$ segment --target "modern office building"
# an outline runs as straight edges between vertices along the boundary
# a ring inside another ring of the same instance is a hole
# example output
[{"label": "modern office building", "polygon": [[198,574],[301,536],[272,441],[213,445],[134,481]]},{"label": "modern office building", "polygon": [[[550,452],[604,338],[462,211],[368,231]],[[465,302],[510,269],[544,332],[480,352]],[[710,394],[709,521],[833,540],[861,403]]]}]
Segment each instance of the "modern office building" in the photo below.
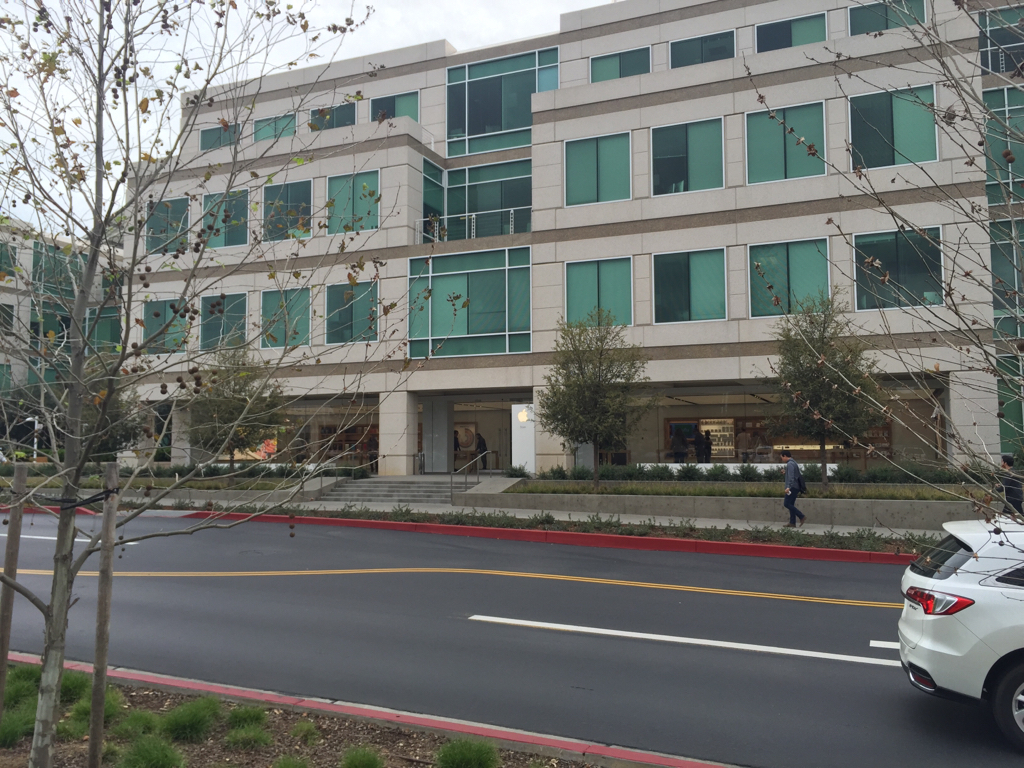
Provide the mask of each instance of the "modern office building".
[{"label": "modern office building", "polygon": [[[365,438],[359,429],[348,436],[338,428],[356,396],[379,445],[381,473],[412,474],[450,471],[474,457],[480,433],[500,468],[511,464],[512,413],[536,400],[554,344],[558,319],[581,320],[596,307],[607,309],[649,355],[648,373],[661,401],[625,449],[604,458],[617,462],[665,462],[673,429],[712,431],[714,461],[736,461],[738,434],[753,455],[771,454],[762,426],[774,400],[766,383],[778,316],[819,291],[842,290],[866,338],[895,338],[930,374],[911,380],[897,360],[880,358],[894,391],[927,422],[935,408],[927,397],[938,391],[943,418],[994,452],[1001,444],[993,388],[929,338],[919,314],[900,311],[909,304],[938,305],[952,267],[937,242],[953,235],[987,245],[989,235],[947,201],[987,206],[984,165],[965,162],[978,149],[936,128],[935,116],[954,103],[896,9],[847,0],[625,0],[562,15],[559,32],[462,53],[443,40],[267,77],[251,92],[253,108],[225,121],[224,100],[202,110],[202,125],[183,152],[199,170],[171,178],[152,224],[150,249],[159,254],[173,232],[229,205],[206,244],[218,258],[200,271],[204,309],[216,302],[225,312],[178,344],[211,347],[235,332],[272,358],[286,345],[308,346],[308,364],[282,370],[305,441],[334,440],[339,451]],[[908,12],[937,25],[950,40],[976,42],[979,28],[948,0],[907,0]],[[868,436],[885,455],[934,460],[937,446],[891,424]],[[890,262],[907,290],[883,295],[859,278],[855,248]],[[180,294],[178,272],[155,272],[146,316]],[[556,438],[537,434],[537,469],[574,461]],[[860,193],[848,178],[854,165],[881,191],[886,206]],[[232,270],[256,240],[275,244],[258,265]],[[979,89],[996,83],[971,53],[964,70]],[[864,465],[864,451],[835,444],[829,458]],[[358,260],[384,262],[373,284],[348,266]],[[992,309],[988,288],[964,285],[966,299]],[[896,229],[894,214],[926,229],[926,238]],[[245,186],[252,172],[274,175],[251,192]],[[814,454],[815,446],[795,435],[782,442]],[[148,340],[149,352],[174,352],[156,339]],[[777,301],[753,266],[763,265]]]}]

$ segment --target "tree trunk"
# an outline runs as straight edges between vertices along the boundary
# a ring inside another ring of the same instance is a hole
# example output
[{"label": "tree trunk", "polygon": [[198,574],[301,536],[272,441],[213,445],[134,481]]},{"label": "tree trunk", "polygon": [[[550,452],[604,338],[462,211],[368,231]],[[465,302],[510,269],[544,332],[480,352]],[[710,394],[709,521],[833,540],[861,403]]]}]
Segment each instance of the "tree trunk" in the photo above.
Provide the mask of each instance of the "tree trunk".
[{"label": "tree trunk", "polygon": [[[24,463],[16,463],[14,469],[13,494],[16,501],[10,509],[4,569],[4,574],[11,579],[16,579],[17,573],[24,504],[21,498],[26,493],[28,466]],[[4,585],[0,593],[0,721],[3,715],[3,698],[6,688],[13,608],[15,593],[12,587]]]},{"label": "tree trunk", "polygon": [[595,442],[593,445],[593,474],[594,490],[595,494],[599,492],[599,486],[600,481],[599,474],[599,445]]},{"label": "tree trunk", "polygon": [[820,454],[821,480],[823,488],[827,490],[829,481],[828,476],[827,456],[826,447],[826,438],[821,435],[820,442]]}]

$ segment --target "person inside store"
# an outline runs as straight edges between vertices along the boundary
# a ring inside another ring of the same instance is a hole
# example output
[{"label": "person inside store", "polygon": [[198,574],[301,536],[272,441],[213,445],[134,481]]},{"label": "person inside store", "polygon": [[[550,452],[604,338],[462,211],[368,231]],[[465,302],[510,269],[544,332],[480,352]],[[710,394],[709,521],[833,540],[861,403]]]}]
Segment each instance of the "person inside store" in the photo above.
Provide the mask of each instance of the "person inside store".
[{"label": "person inside store", "polygon": [[699,464],[705,463],[706,448],[705,437],[703,433],[698,429],[695,433],[693,444],[696,462]]},{"label": "person inside store", "polygon": [[688,447],[686,438],[683,432],[683,424],[674,424],[670,426],[671,431],[670,446],[673,454],[674,462],[678,464],[686,463],[687,453]]},{"label": "person inside store", "polygon": [[706,430],[704,434],[704,463],[708,464],[711,463],[713,448],[713,442],[712,435],[710,430]]}]

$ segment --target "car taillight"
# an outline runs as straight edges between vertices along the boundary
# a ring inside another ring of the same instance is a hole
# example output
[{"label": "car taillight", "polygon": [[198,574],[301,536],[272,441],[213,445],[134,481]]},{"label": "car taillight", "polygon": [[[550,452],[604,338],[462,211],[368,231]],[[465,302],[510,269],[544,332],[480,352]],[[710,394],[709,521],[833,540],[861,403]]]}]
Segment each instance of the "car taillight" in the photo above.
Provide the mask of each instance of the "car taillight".
[{"label": "car taillight", "polygon": [[927,615],[952,615],[961,611],[974,604],[973,600],[959,596],[927,590],[916,587],[910,587],[905,594],[906,598],[920,605]]}]

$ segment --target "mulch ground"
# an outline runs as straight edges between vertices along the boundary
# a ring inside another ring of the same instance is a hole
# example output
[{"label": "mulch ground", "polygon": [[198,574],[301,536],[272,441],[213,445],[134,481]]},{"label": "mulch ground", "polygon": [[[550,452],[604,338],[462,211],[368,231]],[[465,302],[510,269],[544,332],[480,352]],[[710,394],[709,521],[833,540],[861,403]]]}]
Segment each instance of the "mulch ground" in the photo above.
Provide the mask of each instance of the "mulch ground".
[{"label": "mulch ground", "polygon": [[[297,712],[272,708],[267,710],[266,730],[274,739],[269,746],[243,751],[230,749],[224,741],[228,728],[223,717],[207,740],[194,744],[174,743],[175,748],[184,755],[186,768],[269,768],[281,756],[293,756],[306,760],[310,768],[338,768],[341,756],[351,747],[372,747],[384,758],[386,768],[421,768],[432,765],[437,750],[450,739],[442,735],[340,716]],[[124,695],[126,705],[132,710],[145,710],[162,714],[195,697],[143,688],[118,686]],[[518,751],[500,750],[502,768],[594,768],[587,763],[545,757]],[[58,743],[55,753],[54,768],[86,768],[88,741]],[[24,768],[28,761],[29,739],[25,739],[17,748],[0,750],[0,768]],[[319,739],[310,746],[290,734],[300,721],[312,722],[319,732]],[[224,702],[224,714],[235,704]],[[126,749],[129,744],[108,740]]]}]

